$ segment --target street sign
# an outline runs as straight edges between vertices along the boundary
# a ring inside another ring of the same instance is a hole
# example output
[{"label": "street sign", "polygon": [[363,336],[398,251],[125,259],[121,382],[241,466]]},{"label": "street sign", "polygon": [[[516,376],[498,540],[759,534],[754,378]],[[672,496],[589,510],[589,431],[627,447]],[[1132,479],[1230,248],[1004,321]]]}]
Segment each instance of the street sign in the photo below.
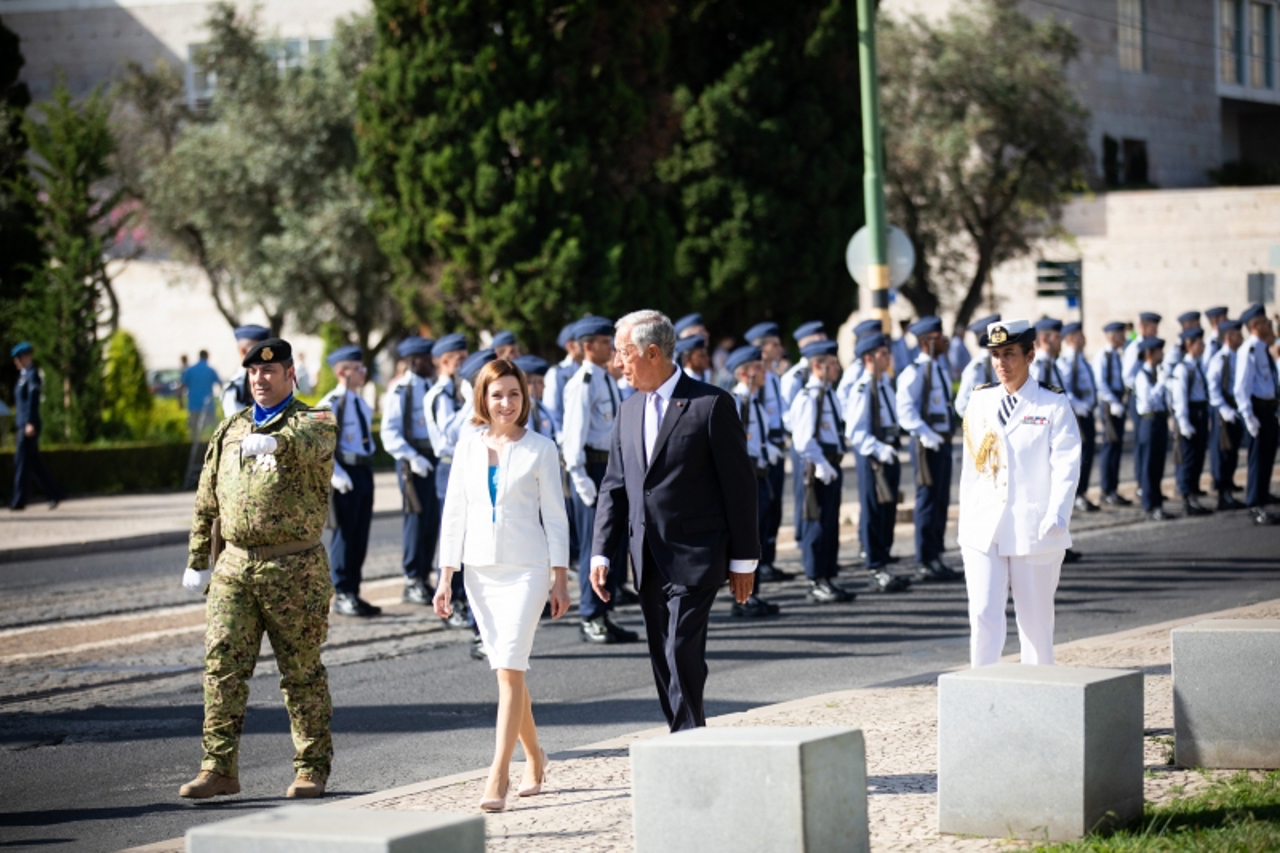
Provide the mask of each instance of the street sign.
[{"label": "street sign", "polygon": [[[888,229],[887,242],[887,264],[889,268],[889,284],[891,288],[898,288],[907,281],[914,267],[916,258],[914,248],[908,236],[897,227],[890,225]],[[869,288],[868,271],[871,255],[870,234],[869,229],[865,226],[858,230],[848,243],[846,250],[846,265],[850,274],[859,285]]]},{"label": "street sign", "polygon": [[1037,297],[1059,297],[1078,300],[1081,294],[1082,282],[1082,261],[1036,261],[1037,283]]}]

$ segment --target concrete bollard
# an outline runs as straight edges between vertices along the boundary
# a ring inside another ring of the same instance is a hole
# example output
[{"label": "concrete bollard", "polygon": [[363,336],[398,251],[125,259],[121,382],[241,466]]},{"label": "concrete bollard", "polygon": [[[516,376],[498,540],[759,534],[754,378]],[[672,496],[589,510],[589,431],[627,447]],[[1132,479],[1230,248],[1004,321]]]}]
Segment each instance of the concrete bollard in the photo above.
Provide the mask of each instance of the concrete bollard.
[{"label": "concrete bollard", "polygon": [[485,846],[484,817],[418,812],[362,811],[293,805],[189,829],[185,836],[187,853],[325,853],[483,853]]},{"label": "concrete bollard", "polygon": [[939,718],[938,793],[939,831],[945,833],[1058,840],[1078,839],[1091,831],[1120,825],[1141,815],[1143,800],[1143,681],[1141,672],[1090,668],[999,664],[940,676],[938,683]]},{"label": "concrete bollard", "polygon": [[635,853],[740,853],[757,850],[772,853],[858,853],[869,850],[865,749],[861,730],[850,728],[725,727],[696,729],[631,745]]},{"label": "concrete bollard", "polygon": [[1280,620],[1206,620],[1174,629],[1171,633],[1176,764],[1184,767],[1280,769]]}]

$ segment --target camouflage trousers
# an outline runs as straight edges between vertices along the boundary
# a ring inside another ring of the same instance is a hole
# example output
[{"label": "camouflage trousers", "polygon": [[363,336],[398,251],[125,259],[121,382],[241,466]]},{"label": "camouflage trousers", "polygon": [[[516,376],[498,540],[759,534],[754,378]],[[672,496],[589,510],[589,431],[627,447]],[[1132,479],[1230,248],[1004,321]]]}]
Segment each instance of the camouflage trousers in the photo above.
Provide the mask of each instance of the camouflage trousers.
[{"label": "camouflage trousers", "polygon": [[250,679],[254,671],[264,631],[275,655],[295,749],[294,772],[308,772],[321,781],[329,777],[333,752],[330,724],[332,706],[326,670],[321,660],[320,648],[327,635],[330,586],[327,553],[320,546],[300,554],[262,561],[244,560],[224,552],[220,557],[208,591],[204,687],[205,709],[202,768],[238,778],[238,748],[246,711]]}]

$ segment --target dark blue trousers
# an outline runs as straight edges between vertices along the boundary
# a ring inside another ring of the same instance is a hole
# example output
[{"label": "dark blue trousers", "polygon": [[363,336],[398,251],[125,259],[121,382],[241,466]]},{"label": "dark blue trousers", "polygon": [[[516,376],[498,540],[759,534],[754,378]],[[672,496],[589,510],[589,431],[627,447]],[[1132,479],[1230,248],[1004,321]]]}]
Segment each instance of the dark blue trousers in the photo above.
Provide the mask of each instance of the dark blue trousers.
[{"label": "dark blue trousers", "polygon": [[[800,548],[806,577],[811,580],[832,579],[838,574],[839,525],[839,513],[843,484],[843,471],[837,466],[837,478],[829,485],[815,479],[814,486],[819,507],[819,518],[815,520],[804,520]],[[805,502],[803,492],[796,508],[796,515],[803,516]],[[800,477],[803,483],[803,466]]]},{"label": "dark blue trousers", "polygon": [[792,448],[789,452],[791,459],[793,475],[792,481],[793,495],[793,520],[796,541],[800,542],[803,536],[804,518],[803,510],[805,499],[804,474],[805,460]]},{"label": "dark blue trousers", "polygon": [[14,484],[11,505],[14,509],[27,506],[29,481],[34,480],[35,484],[47,501],[63,500],[64,493],[42,462],[39,455],[39,436],[22,436],[23,427],[18,426],[19,433],[14,460]]},{"label": "dark blue trousers", "polygon": [[1200,491],[1200,482],[1203,471],[1209,436],[1209,420],[1207,404],[1191,404],[1190,419],[1195,434],[1189,439],[1178,434],[1180,460],[1176,467],[1175,475],[1178,492],[1184,497],[1198,495]]},{"label": "dark blue trousers", "polygon": [[1248,474],[1246,494],[1246,506],[1256,508],[1264,507],[1268,501],[1270,483],[1277,452],[1278,425],[1275,408],[1259,408],[1257,398],[1254,402],[1254,413],[1261,425],[1258,434],[1251,443],[1248,456]]},{"label": "dark blue trousers", "polygon": [[1104,410],[1102,417],[1112,425],[1115,435],[1115,441],[1111,442],[1107,440],[1105,429],[1100,458],[1100,482],[1101,490],[1104,495],[1116,493],[1118,485],[1120,464],[1122,456],[1126,420],[1123,416],[1115,417],[1108,411]]},{"label": "dark blue trousers", "polygon": [[1137,412],[1135,399],[1132,394],[1128,403],[1128,414],[1134,425],[1135,446],[1134,451],[1134,478],[1141,488],[1142,478],[1142,472],[1145,466],[1137,438],[1139,436],[1142,418]]},{"label": "dark blue trousers", "polygon": [[1167,412],[1157,412],[1151,417],[1140,417],[1138,421],[1138,431],[1136,440],[1135,453],[1142,460],[1138,483],[1142,489],[1142,506],[1144,510],[1149,511],[1162,507],[1163,497],[1161,486],[1168,451],[1169,431]]},{"label": "dark blue trousers", "polygon": [[[403,570],[407,580],[420,580],[426,584],[438,542],[442,509],[438,502],[434,478],[430,473],[426,479],[409,473],[410,482],[421,506],[421,513],[405,513],[403,519],[402,541],[403,545]],[[404,490],[404,474],[398,471],[398,481]]]},{"label": "dark blue trousers", "polygon": [[[626,578],[628,541],[622,536],[618,551],[610,556],[610,567],[608,579],[608,587],[614,599],[607,603],[601,600],[595,593],[590,582],[590,564],[592,552],[596,507],[586,505],[577,494],[576,490],[572,490],[573,524],[577,527],[580,545],[579,558],[580,599],[579,614],[581,619],[588,620],[602,616],[613,608],[617,593]],[[587,463],[585,471],[598,488],[607,469],[607,463]]]},{"label": "dark blue trousers", "polygon": [[873,458],[857,454],[858,489],[861,507],[859,526],[860,541],[866,554],[866,566],[870,571],[887,567],[894,538],[894,528],[896,521],[897,502],[896,497],[900,486],[901,468],[900,464],[881,465],[883,473],[895,501],[885,504],[880,503],[876,494],[875,474],[872,467]]},{"label": "dark blue trousers", "polygon": [[776,561],[777,541],[783,514],[783,509],[785,482],[785,458],[774,465],[769,466],[767,481],[770,487],[771,499],[768,505],[768,512],[763,515],[760,527],[761,531],[761,564],[771,565]]},{"label": "dark blue trousers", "polygon": [[[916,449],[917,443],[912,441],[911,452],[917,473],[914,513],[916,559],[923,563],[940,558],[945,548],[945,535],[953,462],[950,436],[945,436],[943,445],[936,451],[923,450],[924,460],[920,459]],[[921,486],[919,472],[921,464],[926,465],[932,480],[932,486]]]},{"label": "dark blue trousers", "polygon": [[331,570],[331,580],[336,591],[343,594],[358,595],[362,577],[362,568],[366,557],[372,516],[374,486],[371,466],[364,465],[345,467],[354,487],[345,494],[334,492],[332,496],[337,528],[333,531],[328,548]]},{"label": "dark blue trousers", "polygon": [[[434,473],[437,521],[437,536],[442,524],[442,517],[451,468],[451,464],[439,460],[436,465]],[[453,602],[462,602],[466,600],[465,586],[463,580],[464,566],[459,566],[452,576],[451,587],[451,596]]]},{"label": "dark blue trousers", "polygon": [[1093,465],[1097,440],[1097,427],[1095,418],[1091,412],[1088,416],[1077,416],[1077,421],[1082,443],[1080,476],[1077,488],[1077,496],[1084,496],[1089,486]]},{"label": "dark blue trousers", "polygon": [[[1238,465],[1239,452],[1244,426],[1239,418],[1233,423],[1224,423],[1220,415],[1216,414],[1211,416],[1212,425],[1208,448],[1211,472],[1216,492],[1220,495],[1232,494],[1235,489],[1234,478]],[[1223,449],[1224,434],[1228,447]]]},{"label": "dark blue trousers", "polygon": [[[762,555],[764,550],[765,525],[775,499],[772,487],[767,476],[757,478],[757,494],[758,528],[760,532]],[[762,557],[760,564],[767,562]]]}]

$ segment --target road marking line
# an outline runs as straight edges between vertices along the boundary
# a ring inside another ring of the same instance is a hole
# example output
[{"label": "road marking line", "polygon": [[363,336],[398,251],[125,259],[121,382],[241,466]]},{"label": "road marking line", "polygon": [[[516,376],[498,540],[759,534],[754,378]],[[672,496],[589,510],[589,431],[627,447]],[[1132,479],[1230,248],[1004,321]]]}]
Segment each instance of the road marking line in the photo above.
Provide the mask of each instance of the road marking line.
[{"label": "road marking line", "polygon": [[205,630],[204,624],[167,629],[131,635],[59,648],[46,649],[36,652],[22,653],[0,657],[0,664],[15,663],[31,659],[78,653],[172,637]]}]

